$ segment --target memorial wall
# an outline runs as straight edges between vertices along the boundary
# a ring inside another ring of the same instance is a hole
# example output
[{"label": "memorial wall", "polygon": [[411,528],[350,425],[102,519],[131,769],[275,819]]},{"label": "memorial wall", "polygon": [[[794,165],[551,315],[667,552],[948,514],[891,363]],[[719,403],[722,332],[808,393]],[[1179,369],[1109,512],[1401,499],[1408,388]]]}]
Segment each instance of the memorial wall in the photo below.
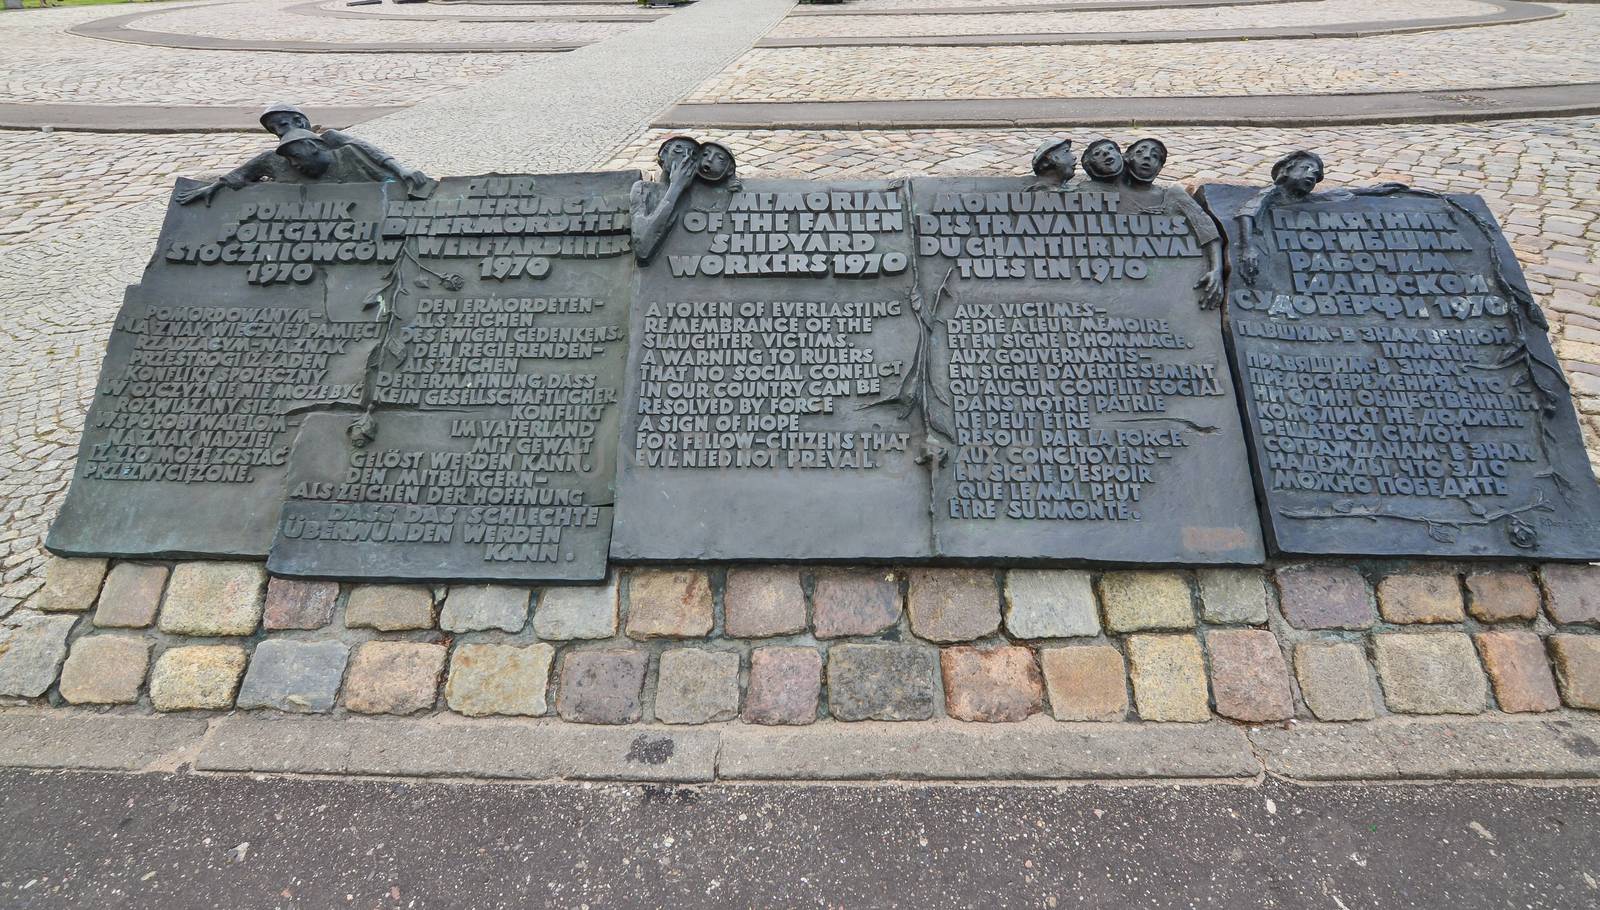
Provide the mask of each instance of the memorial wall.
[{"label": "memorial wall", "polygon": [[68,497],[46,544],[62,555],[265,558],[280,576],[380,580],[599,581],[611,560],[1255,564],[1269,554],[1600,559],[1600,499],[1543,319],[1492,216],[1476,196],[1443,196],[1396,185],[1318,191],[1323,163],[1309,152],[1285,156],[1267,187],[1203,186],[1196,197],[1158,178],[1168,152],[1158,141],[1090,143],[1079,156],[1065,139],[1041,147],[1030,176],[847,181],[741,179],[729,149],[676,136],[660,149],[660,171],[427,178],[351,137],[292,128],[272,151],[212,184],[179,181],[152,260],[116,318]]}]

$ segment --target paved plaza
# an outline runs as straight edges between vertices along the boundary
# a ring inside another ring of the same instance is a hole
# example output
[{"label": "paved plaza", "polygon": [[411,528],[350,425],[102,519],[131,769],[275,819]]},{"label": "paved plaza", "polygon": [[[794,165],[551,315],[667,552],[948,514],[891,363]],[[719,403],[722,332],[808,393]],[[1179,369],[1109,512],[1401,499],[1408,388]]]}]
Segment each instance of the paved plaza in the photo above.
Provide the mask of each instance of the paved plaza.
[{"label": "paved plaza", "polygon": [[[921,638],[915,580],[891,573],[892,617],[830,633],[810,570],[771,570],[804,599],[792,628],[739,635],[728,600],[736,569],[631,574],[599,613],[579,604],[565,623],[596,622],[593,632],[550,631],[535,591],[507,635],[445,626],[456,591],[333,585],[318,625],[274,625],[275,593],[260,565],[164,563],[153,583],[122,563],[54,560],[41,542],[65,495],[113,317],[152,253],[174,179],[221,174],[269,145],[257,109],[284,100],[433,174],[652,169],[658,144],[679,131],[727,144],[743,177],[872,178],[1022,173],[1043,139],[1159,136],[1171,150],[1165,180],[1264,184],[1273,162],[1294,147],[1321,153],[1330,187],[1401,181],[1429,191],[1480,194],[1499,220],[1549,321],[1595,473],[1600,476],[1600,4],[1469,0],[856,0],[705,0],[672,9],[598,0],[346,4],[341,0],[174,1],[0,12],[0,614],[0,662],[60,631],[40,691],[0,700],[0,767],[22,768],[0,780],[0,820],[39,826],[67,814],[86,830],[109,822],[76,785],[106,786],[142,838],[187,816],[149,807],[199,785],[236,810],[211,812],[217,842],[96,857],[113,890],[84,865],[49,870],[59,839],[0,854],[0,906],[174,906],[167,876],[216,874],[216,851],[264,836],[243,810],[272,800],[236,774],[595,781],[507,797],[559,819],[563,837],[627,839],[627,825],[585,826],[584,814],[642,818],[653,844],[589,857],[558,851],[564,873],[651,881],[635,893],[532,876],[520,890],[556,905],[704,904],[890,906],[903,901],[1036,906],[1385,906],[1382,885],[1414,906],[1600,907],[1600,865],[1572,844],[1593,839],[1593,782],[1600,779],[1600,569],[1379,563],[1352,574],[1365,620],[1326,626],[1297,615],[1291,589],[1302,569],[1336,588],[1338,569],[1277,564],[1241,573],[1260,609],[1231,615],[1215,574],[1081,573],[1094,646],[1115,657],[1112,706],[1062,709],[1049,664],[1021,724],[960,724],[960,668],[928,669],[926,730],[850,723],[849,648],[913,647]],[[417,809],[372,812],[383,870],[350,874],[362,860],[338,854],[337,889],[307,883],[309,855],[240,876],[249,906],[408,906],[504,905],[506,893],[417,885],[415,869],[444,877],[441,855],[392,847],[451,783],[296,781],[287,809],[327,844],[365,833],[319,821],[325,807],[413,798]],[[858,818],[876,839],[921,812],[918,839],[874,843],[858,863],[931,864],[940,876],[855,876],[843,891],[782,882],[791,838],[822,877],[840,849],[825,829]],[[1242,878],[1168,871],[1194,899],[1183,904],[1108,852],[1163,847],[1224,869],[1274,849],[1299,851],[1263,892],[1241,899]],[[629,717],[596,718],[553,666],[621,651],[571,649],[573,639],[642,656]],[[477,710],[460,651],[544,662],[537,710]],[[684,643],[706,632],[645,636],[629,626],[652,584],[682,605],[701,597],[713,645],[738,638],[731,670]],[[210,593],[230,570],[247,576],[246,628],[180,627],[180,576]],[[304,661],[339,652],[312,718],[279,719],[289,687],[267,674],[273,647]],[[720,876],[714,848],[669,849],[688,829],[681,808],[709,804],[754,877],[744,885]],[[880,779],[1090,780],[1062,807],[1046,789],[875,792],[865,782]],[[1176,638],[1193,650],[1187,704],[1121,661]],[[1224,697],[1229,647],[1282,649],[1280,699],[1267,710],[1251,676]],[[478,794],[440,827],[484,876],[515,873],[473,840],[482,818],[506,820]],[[994,622],[957,642],[1026,640],[1010,609],[1015,572],[992,572],[975,609]],[[1116,624],[1111,590],[1124,576],[1142,610],[1179,588],[1180,622]],[[229,676],[220,702],[158,686],[164,661],[173,677]],[[1172,819],[1160,837],[1100,825],[1099,786],[1108,812]],[[141,592],[144,619],[100,622],[119,584]],[[1127,781],[1217,780],[1192,797],[1110,787]],[[1364,790],[1357,782],[1463,780],[1518,781],[1471,788]],[[101,624],[131,630],[119,652],[77,649]],[[79,697],[114,682],[89,666],[139,665],[115,698]],[[1092,870],[1075,882],[1046,858],[1075,848]],[[1438,650],[1397,656],[1387,650],[1425,628]],[[419,689],[393,676],[401,661],[434,662]],[[949,873],[963,839],[982,854],[971,876]],[[771,701],[756,705],[758,652],[769,650]],[[1248,111],[1226,125],[1195,125],[1191,113]],[[1438,891],[1404,892],[1407,877],[1440,874]],[[731,679],[718,705],[690,680]],[[810,703],[794,709],[789,688],[815,676]],[[853,781],[761,793],[792,779]],[[1543,860],[1547,881],[1518,875]],[[658,780],[642,790],[603,782]]]}]

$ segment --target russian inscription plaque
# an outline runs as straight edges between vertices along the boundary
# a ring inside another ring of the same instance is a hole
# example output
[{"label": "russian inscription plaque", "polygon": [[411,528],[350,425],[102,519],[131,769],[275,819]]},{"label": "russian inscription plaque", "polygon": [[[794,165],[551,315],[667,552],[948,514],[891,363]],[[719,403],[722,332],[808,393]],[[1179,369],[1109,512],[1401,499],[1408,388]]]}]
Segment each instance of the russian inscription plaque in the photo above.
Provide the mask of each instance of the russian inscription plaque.
[{"label": "russian inscription plaque", "polygon": [[1600,499],[1582,445],[1565,379],[1545,334],[1546,324],[1492,215],[1477,195],[1439,195],[1394,184],[1356,190],[1314,191],[1324,167],[1316,155],[1298,151],[1277,162],[1268,190],[1210,184],[1200,197],[1227,229],[1233,266],[1227,297],[1227,322],[1233,368],[1242,391],[1264,524],[1275,550],[1292,554],[1590,559],[1600,557]]},{"label": "russian inscription plaque", "polygon": [[928,331],[931,386],[919,399],[944,450],[933,464],[934,551],[939,556],[1191,563],[1253,563],[1263,556],[1243,441],[1215,303],[1220,293],[1221,244],[1214,224],[1181,187],[1155,182],[1166,152],[1154,139],[1135,144],[1130,153],[1149,151],[1137,175],[1122,172],[1120,149],[1103,139],[1089,146],[1097,166],[1087,178],[1063,184],[1060,164],[1051,170],[1044,147],[1035,165],[1045,182],[1013,178],[918,179],[913,181],[919,282],[913,304]]}]

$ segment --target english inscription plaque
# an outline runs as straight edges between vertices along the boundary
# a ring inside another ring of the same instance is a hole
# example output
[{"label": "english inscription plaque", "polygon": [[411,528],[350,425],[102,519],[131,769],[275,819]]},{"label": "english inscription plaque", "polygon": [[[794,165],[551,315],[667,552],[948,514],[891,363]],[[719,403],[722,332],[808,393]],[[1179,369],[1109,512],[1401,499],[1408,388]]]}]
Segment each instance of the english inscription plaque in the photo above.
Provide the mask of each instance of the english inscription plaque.
[{"label": "english inscription plaque", "polygon": [[1590,473],[1563,373],[1551,350],[1542,316],[1492,215],[1478,196],[1433,194],[1396,185],[1316,192],[1323,165],[1317,156],[1298,152],[1278,162],[1270,189],[1217,185],[1204,187],[1201,198],[1228,230],[1232,267],[1226,301],[1232,364],[1243,393],[1265,528],[1276,550],[1292,554],[1590,559],[1600,557],[1600,494]]},{"label": "english inscription plaque", "polygon": [[1083,179],[1061,186],[1031,184],[1020,178],[914,180],[918,261],[915,307],[928,330],[931,385],[919,399],[944,450],[933,463],[934,549],[938,556],[1197,563],[1252,563],[1264,556],[1242,435],[1223,348],[1213,268],[1220,268],[1220,242],[1213,222],[1179,186],[1154,182],[1150,179]]},{"label": "english inscription plaque", "polygon": [[613,556],[622,559],[893,559],[929,555],[928,477],[914,444],[920,433],[918,418],[893,397],[921,342],[910,307],[911,259],[908,200],[903,184],[886,182],[824,183],[794,180],[700,181],[684,189],[676,225],[641,271],[634,305]]}]

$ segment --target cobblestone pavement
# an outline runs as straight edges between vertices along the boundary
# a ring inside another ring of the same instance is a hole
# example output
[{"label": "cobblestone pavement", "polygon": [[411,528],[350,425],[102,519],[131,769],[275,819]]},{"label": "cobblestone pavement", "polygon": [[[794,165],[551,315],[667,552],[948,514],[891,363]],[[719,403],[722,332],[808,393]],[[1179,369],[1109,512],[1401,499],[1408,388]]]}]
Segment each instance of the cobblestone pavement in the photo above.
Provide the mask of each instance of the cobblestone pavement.
[{"label": "cobblestone pavement", "polygon": [[[1553,84],[1600,80],[1600,8],[1568,6],[1562,18],[1517,25],[1352,39],[1235,41],[1187,44],[1056,46],[766,48],[751,51],[687,99],[700,102],[1228,95],[1348,93]],[[1148,14],[1145,29],[1162,29],[1177,10]],[[1432,3],[1401,6],[1415,16],[1433,8]],[[1276,21],[1275,6],[1260,14],[1263,24]]]},{"label": "cobblestone pavement", "polygon": [[1265,12],[1257,6],[1163,10],[1157,19],[1149,10],[1093,11],[1007,15],[1002,19],[983,14],[932,16],[801,16],[788,18],[768,36],[775,38],[858,36],[919,36],[975,34],[1082,33],[1193,29],[1233,29],[1341,23],[1402,21],[1411,19],[1490,15],[1498,8],[1472,0],[1444,0],[1427,4],[1424,13],[1411,4],[1397,4],[1383,0],[1323,0],[1291,5]]},{"label": "cobblestone pavement", "polygon": [[[269,41],[301,40],[346,43],[402,42],[420,43],[455,42],[507,43],[541,41],[596,41],[635,27],[638,23],[586,23],[574,22],[510,23],[402,21],[384,21],[380,16],[361,20],[306,16],[288,8],[300,5],[306,0],[250,0],[249,15],[240,15],[240,6],[235,3],[158,13],[130,24],[140,30],[224,38]],[[416,6],[400,7],[414,11]]]},{"label": "cobblestone pavement", "polygon": [[[346,7],[344,0],[320,3],[319,8],[368,19],[413,19],[420,16],[430,19],[446,20],[454,18],[492,17],[498,19],[512,19],[525,18],[532,20],[558,16],[580,15],[585,17],[632,16],[650,12],[633,9],[624,4],[612,5],[579,4],[559,5],[551,4],[523,5],[470,3],[429,4],[424,6],[386,3],[354,8]],[[316,8],[304,8],[305,0],[297,0],[289,8],[290,12],[305,16],[318,16]]]},{"label": "cobblestone pavement", "polygon": [[[34,11],[6,18],[0,40],[0,95],[6,102],[255,105],[266,99],[291,98],[304,105],[404,104],[458,90],[514,68],[523,54],[257,54],[245,52],[169,49],[98,40],[67,34],[65,28],[125,9],[105,6]],[[307,18],[252,4],[252,16],[261,22],[341,23],[345,20]],[[175,9],[166,14],[202,15],[204,11],[183,13]]]}]

